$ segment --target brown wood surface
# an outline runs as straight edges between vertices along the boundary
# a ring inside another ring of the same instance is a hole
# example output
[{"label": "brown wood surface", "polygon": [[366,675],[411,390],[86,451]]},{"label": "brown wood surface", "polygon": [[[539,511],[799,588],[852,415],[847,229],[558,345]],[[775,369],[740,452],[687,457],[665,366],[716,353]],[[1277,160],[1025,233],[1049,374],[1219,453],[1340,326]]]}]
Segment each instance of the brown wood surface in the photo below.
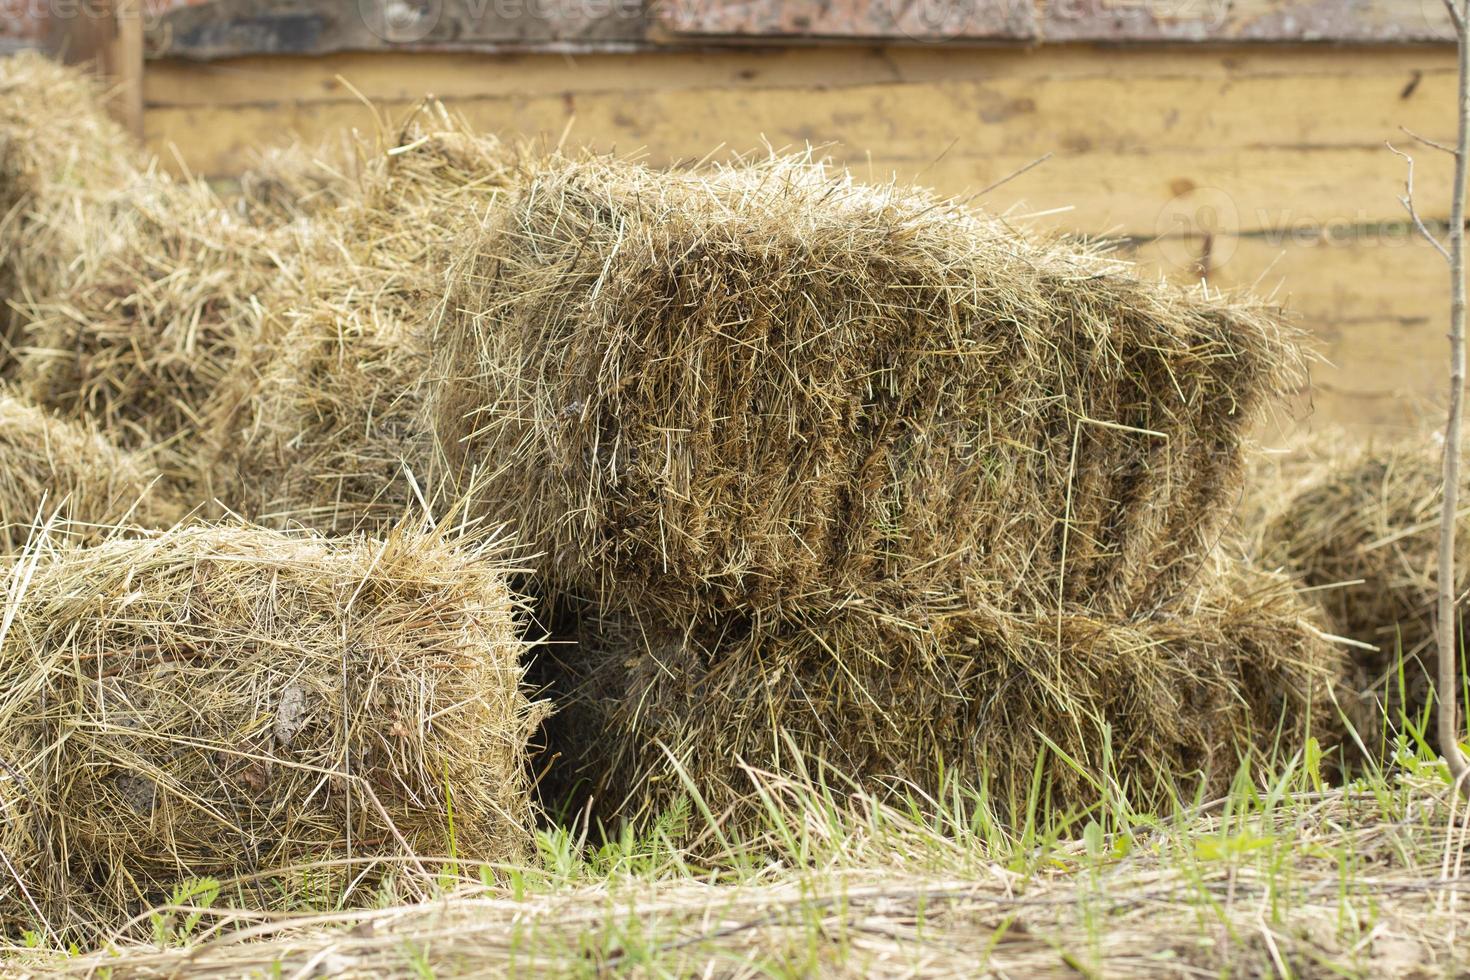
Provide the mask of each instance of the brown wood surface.
[{"label": "brown wood surface", "polygon": [[778,0],[664,0],[651,6],[655,25],[673,37],[718,37],[728,39],[779,40],[797,38],[859,39],[900,39],[928,43],[958,40],[1039,40],[1036,5],[1030,0],[815,0],[803,4]]},{"label": "brown wood surface", "polygon": [[[353,50],[609,51],[692,46],[829,42],[952,45],[981,43],[1324,42],[1364,43],[1451,42],[1442,0],[142,0],[151,55],[208,59],[260,54],[322,54]],[[40,14],[48,8],[69,11],[97,0],[0,0],[0,38],[35,38],[45,32]]]},{"label": "brown wood surface", "polygon": [[42,43],[47,50],[67,63],[89,65],[112,82],[108,108],[126,128],[140,138],[144,135],[144,12],[141,0],[89,0],[84,4],[56,8],[57,12],[46,22]]}]

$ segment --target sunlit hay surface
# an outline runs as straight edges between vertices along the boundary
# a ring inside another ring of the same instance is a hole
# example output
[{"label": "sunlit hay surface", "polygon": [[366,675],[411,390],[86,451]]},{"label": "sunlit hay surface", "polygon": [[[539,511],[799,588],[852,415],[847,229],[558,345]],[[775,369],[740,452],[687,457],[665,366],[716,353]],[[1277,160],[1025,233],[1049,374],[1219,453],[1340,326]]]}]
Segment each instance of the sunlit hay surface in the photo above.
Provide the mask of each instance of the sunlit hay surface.
[{"label": "sunlit hay surface", "polygon": [[0,60],[0,374],[12,374],[14,349],[23,320],[20,311],[30,302],[50,295],[96,231],[82,216],[97,197],[113,194],[139,179],[144,163],[129,135],[104,112],[99,81],[85,73],[63,67],[37,53],[25,51]]},{"label": "sunlit hay surface", "polygon": [[[1381,442],[1352,451],[1318,448],[1308,451],[1315,459],[1303,472],[1292,472],[1273,495],[1278,503],[1265,517],[1259,548],[1263,561],[1282,566],[1300,578],[1323,609],[1332,630],[1378,650],[1353,649],[1354,681],[1365,704],[1361,716],[1377,728],[1385,719],[1397,728],[1405,717],[1417,724],[1429,706],[1429,691],[1439,663],[1434,638],[1439,517],[1442,484],[1442,445],[1432,439]],[[1470,524],[1462,517],[1457,542],[1457,596],[1463,600],[1466,568],[1470,565]]]},{"label": "sunlit hay surface", "polygon": [[[343,883],[361,875],[356,901],[370,901],[372,880],[415,856],[491,861],[524,858],[531,816],[525,744],[540,715],[522,691],[517,601],[506,586],[506,569],[493,553],[466,553],[433,537],[397,531],[382,541],[291,536],[252,527],[195,525],[154,537],[35,556],[12,574],[0,667],[0,726],[6,746],[4,853],[15,869],[4,877],[0,906],[11,923],[60,935],[102,935],[186,880],[206,876],[227,879],[299,865],[383,858],[340,866]],[[275,885],[266,879],[225,892],[226,900],[271,905]]]},{"label": "sunlit hay surface", "polygon": [[495,205],[511,175],[511,153],[492,137],[475,135],[435,102],[415,110],[395,129],[355,143],[350,166],[323,162],[314,168],[304,156],[278,157],[276,172],[314,175],[327,190],[313,192],[305,177],[286,184],[308,197],[295,205],[281,201],[265,215],[310,213],[300,295],[283,315],[290,325],[272,342],[261,346],[236,374],[236,383],[211,422],[216,491],[236,509],[273,524],[304,524],[330,533],[376,527],[418,507],[428,469],[429,447],[422,407],[422,383],[427,367],[426,345],[417,325],[442,299],[451,246],[461,229]]},{"label": "sunlit hay surface", "polygon": [[146,456],[123,451],[110,443],[90,424],[59,419],[0,386],[0,557],[15,555],[23,549],[39,527],[58,514],[64,521],[57,533],[82,544],[95,543],[111,535],[122,525],[160,529],[171,525],[182,516],[182,509]]},{"label": "sunlit hay surface", "polygon": [[1118,793],[1143,810],[1168,806],[1173,792],[1222,791],[1246,756],[1266,754],[1278,738],[1293,746],[1310,733],[1326,740],[1333,729],[1332,690],[1339,658],[1285,578],[1232,564],[1195,597],[1142,617],[1125,620],[1077,608],[1021,615],[978,593],[942,601],[895,594],[845,605],[799,625],[766,626],[727,620],[722,634],[668,635],[632,619],[563,618],[561,640],[540,650],[536,672],[570,694],[550,729],[553,750],[565,748],[549,792],[579,799],[592,792],[604,816],[654,815],[691,790],[737,827],[761,811],[742,766],[788,775],[819,762],[871,792],[901,783],[933,793],[944,777],[987,778],[990,797],[1016,821],[1038,770],[1056,806],[1085,806]]},{"label": "sunlit hay surface", "polygon": [[724,611],[755,610],[793,616],[878,580],[929,580],[946,589],[964,573],[1005,590],[1016,609],[1083,601],[1098,611],[1148,609],[1194,576],[1240,486],[1242,433],[1269,400],[1303,379],[1294,336],[1271,312],[1133,279],[1124,265],[1065,245],[1028,240],[999,221],[907,188],[864,186],[800,157],[709,172],[660,172],[601,158],[550,161],[534,169],[468,241],[436,334],[428,407],[446,470],[492,520],[512,520],[544,550],[547,587],[684,623]]}]

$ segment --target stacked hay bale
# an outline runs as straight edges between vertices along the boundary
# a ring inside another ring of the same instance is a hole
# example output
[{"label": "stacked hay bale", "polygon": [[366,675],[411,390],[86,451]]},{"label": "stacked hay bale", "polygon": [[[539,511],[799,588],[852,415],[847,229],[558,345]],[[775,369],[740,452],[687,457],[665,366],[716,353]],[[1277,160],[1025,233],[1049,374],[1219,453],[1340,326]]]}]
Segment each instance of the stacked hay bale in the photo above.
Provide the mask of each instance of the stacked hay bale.
[{"label": "stacked hay bale", "polygon": [[[1357,714],[1370,749],[1386,723],[1390,730],[1401,730],[1406,719],[1418,728],[1427,714],[1433,732],[1431,691],[1439,660],[1434,638],[1439,516],[1442,485],[1442,440],[1413,439],[1343,452],[1337,439],[1329,449],[1321,441],[1298,448],[1295,455],[1307,462],[1289,468],[1285,478],[1263,473],[1259,495],[1272,501],[1263,511],[1257,548],[1264,563],[1283,567],[1310,588],[1333,631],[1360,644],[1351,653],[1354,669],[1353,682],[1362,704]],[[1463,594],[1470,561],[1470,524],[1465,524],[1457,539],[1457,593]]]},{"label": "stacked hay bale", "polygon": [[[220,905],[276,900],[293,892],[290,867],[305,864],[363,890],[386,871],[449,857],[473,861],[508,861],[525,856],[531,810],[525,744],[540,711],[522,694],[518,608],[495,556],[459,550],[432,536],[395,534],[380,542],[333,541],[248,527],[194,525],[154,537],[61,551],[34,560],[12,595],[0,650],[0,728],[5,746],[3,850],[10,868],[0,885],[0,916],[36,929],[37,918],[58,936],[100,937],[192,879],[227,879]],[[276,879],[228,884],[258,869]]]},{"label": "stacked hay bale", "polygon": [[[706,173],[662,173],[604,160],[552,161],[526,177],[469,240],[435,335],[428,409],[444,474],[488,521],[509,520],[545,554],[536,567],[552,606],[566,611],[583,648],[564,652],[555,684],[619,734],[577,745],[605,796],[657,802],[657,741],[689,750],[683,761],[713,806],[734,805],[744,785],[735,754],[765,770],[786,767],[780,731],[797,728],[799,745],[863,773],[933,781],[941,752],[955,765],[1015,778],[1005,745],[1068,744],[1082,768],[1100,769],[1104,726],[1140,752],[1119,758],[1128,792],[1143,800],[1159,791],[1152,765],[1205,765],[1316,717],[1333,657],[1282,582],[1263,582],[1263,606],[1229,594],[1209,560],[1243,478],[1242,436],[1267,404],[1303,380],[1293,336],[1268,311],[1142,284],[1105,257],[1023,239],[999,222],[921,194],[863,187],[801,159]],[[1060,790],[1075,780],[1055,752],[1045,766]],[[1234,762],[1209,766],[1215,779],[1233,774]]]},{"label": "stacked hay bale", "polygon": [[241,383],[220,406],[211,425],[216,491],[234,507],[275,525],[302,524],[331,534],[381,526],[418,507],[429,456],[420,403],[427,354],[417,323],[442,300],[451,244],[465,224],[479,219],[502,193],[512,174],[512,156],[492,137],[475,135],[435,102],[421,107],[402,122],[394,139],[356,145],[353,167],[311,166],[301,158],[276,157],[271,170],[296,179],[247,178],[246,187],[296,188],[312,200],[298,204],[269,195],[264,206],[246,198],[259,221],[311,213],[299,296],[285,312],[286,329],[235,372]]},{"label": "stacked hay bale", "polygon": [[758,630],[675,634],[621,618],[576,623],[577,647],[548,648],[576,687],[561,697],[556,743],[589,747],[558,776],[557,791],[576,793],[579,780],[601,797],[601,815],[660,813],[693,785],[713,811],[745,820],[753,784],[745,766],[770,774],[807,772],[844,791],[848,785],[934,792],[943,772],[969,787],[985,780],[1000,812],[1021,814],[1039,762],[1052,800],[1062,806],[1095,800],[1116,776],[1120,791],[1137,805],[1158,805],[1194,774],[1207,774],[1214,790],[1235,773],[1243,750],[1270,746],[1279,724],[1289,736],[1329,722],[1329,653],[1287,579],[1234,566],[1176,612],[1123,620],[1082,608],[1022,613],[994,605],[994,596],[960,595],[930,602],[894,597],[827,610],[805,622]]},{"label": "stacked hay bale", "polygon": [[62,273],[92,249],[88,240],[100,230],[82,215],[99,201],[140,180],[144,166],[131,138],[102,110],[100,84],[95,78],[57,64],[34,52],[22,52],[0,60],[0,375],[12,375],[26,306],[51,295],[60,285]]},{"label": "stacked hay bale", "polygon": [[158,529],[170,526],[182,516],[183,509],[162,481],[161,475],[146,456],[118,449],[90,424],[59,419],[0,387],[0,557],[15,555],[25,547],[39,527],[60,516],[54,532],[80,543],[95,543],[125,525]]}]

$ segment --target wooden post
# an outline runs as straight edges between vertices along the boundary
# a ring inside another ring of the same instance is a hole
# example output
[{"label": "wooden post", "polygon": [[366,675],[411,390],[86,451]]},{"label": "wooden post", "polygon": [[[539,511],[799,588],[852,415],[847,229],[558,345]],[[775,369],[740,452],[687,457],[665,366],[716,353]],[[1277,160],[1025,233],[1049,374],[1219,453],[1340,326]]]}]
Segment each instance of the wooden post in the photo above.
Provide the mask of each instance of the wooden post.
[{"label": "wooden post", "polygon": [[71,6],[69,15],[52,14],[47,24],[45,46],[56,57],[68,64],[88,64],[114,84],[109,109],[119,122],[139,139],[143,138],[143,73],[144,67],[143,0],[91,0]]}]

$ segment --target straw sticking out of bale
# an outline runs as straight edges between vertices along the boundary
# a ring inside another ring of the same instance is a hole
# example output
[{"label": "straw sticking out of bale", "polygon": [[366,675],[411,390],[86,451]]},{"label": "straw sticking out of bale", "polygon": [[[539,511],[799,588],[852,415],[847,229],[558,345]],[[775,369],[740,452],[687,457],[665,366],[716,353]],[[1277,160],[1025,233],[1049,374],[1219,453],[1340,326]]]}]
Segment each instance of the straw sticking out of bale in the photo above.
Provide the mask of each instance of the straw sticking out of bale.
[{"label": "straw sticking out of bale", "polygon": [[291,287],[293,244],[289,237],[246,227],[204,184],[179,184],[158,176],[92,216],[92,220],[106,223],[105,233],[69,285],[44,302],[34,304],[19,378],[25,393],[64,415],[92,415],[112,437],[129,449],[157,443],[180,458],[169,474],[183,481],[194,476],[190,454],[211,403],[241,352],[250,350],[278,327],[271,293]]},{"label": "straw sticking out of bale", "polygon": [[[475,136],[437,104],[427,104],[406,117],[392,140],[354,145],[350,165],[325,163],[314,167],[300,154],[276,159],[275,172],[315,175],[327,190],[310,192],[312,181],[291,180],[279,211],[312,213],[309,232],[298,236],[307,257],[301,262],[302,287],[281,315],[290,325],[269,343],[261,345],[238,371],[235,389],[217,401],[210,425],[216,491],[234,508],[270,523],[301,523],[330,533],[369,528],[396,520],[418,503],[415,482],[426,477],[428,453],[421,402],[427,353],[415,325],[442,299],[444,274],[458,230],[494,204],[511,175],[511,156],[493,137]],[[310,202],[289,197],[291,193],[310,193]]]},{"label": "straw sticking out of bale", "polygon": [[[1307,449],[1316,460],[1268,493],[1275,505],[1264,518],[1259,547],[1263,561],[1285,567],[1310,588],[1335,632],[1378,650],[1355,649],[1352,654],[1370,737],[1385,720],[1396,729],[1405,717],[1416,723],[1430,706],[1430,691],[1439,661],[1434,643],[1435,591],[1440,493],[1443,481],[1440,446],[1423,439],[1395,444],[1377,445],[1349,453]],[[1466,522],[1457,538],[1458,592],[1464,593],[1470,562],[1470,522]]]},{"label": "straw sticking out of bale", "polygon": [[[507,588],[504,565],[488,552],[465,553],[433,537],[396,532],[381,542],[340,542],[244,527],[194,525],[151,538],[62,551],[17,570],[0,660],[0,728],[6,748],[4,852],[16,869],[0,889],[5,916],[62,935],[97,935],[167,895],[178,882],[206,876],[225,879],[297,865],[380,858],[392,867],[412,867],[413,856],[507,861],[524,855],[530,817],[526,741],[539,713],[522,692],[516,601]],[[249,900],[255,885],[224,893],[227,901]],[[372,868],[371,861],[346,867],[344,882]]]},{"label": "straw sticking out of bale", "polygon": [[547,554],[540,569],[553,592],[576,594],[625,611],[656,611],[671,625],[747,609],[791,617],[881,580],[930,581],[944,591],[965,575],[1006,590],[1015,609],[1083,601],[1096,609],[1143,610],[1188,584],[1214,541],[1241,476],[1241,435],[1266,402],[1302,380],[1292,333],[1267,311],[1137,282],[1105,257],[1024,239],[999,222],[911,190],[863,187],[806,160],[785,160],[705,174],[663,173],[601,159],[551,162],[530,173],[469,239],[434,340],[429,412],[445,471],[491,521],[512,521]]},{"label": "straw sticking out of bale", "polygon": [[1196,598],[1146,618],[1121,620],[1079,609],[1023,616],[997,607],[978,594],[943,600],[897,595],[848,604],[798,626],[767,627],[735,619],[713,635],[670,634],[634,620],[586,617],[541,652],[538,670],[576,694],[552,725],[553,747],[570,746],[554,786],[562,790],[580,780],[608,815],[655,814],[687,791],[676,764],[717,815],[729,810],[736,822],[759,810],[741,762],[762,771],[788,774],[824,762],[871,790],[900,781],[933,793],[944,770],[969,779],[988,775],[991,797],[1004,807],[1026,799],[1038,758],[1055,803],[1084,806],[1103,795],[1106,778],[1138,806],[1159,805],[1181,781],[1201,774],[1212,792],[1229,784],[1243,755],[1270,750],[1275,737],[1324,736],[1333,718],[1331,690],[1338,656],[1308,619],[1311,611],[1281,577],[1232,566]]},{"label": "straw sticking out of bale", "polygon": [[87,239],[98,231],[81,213],[98,197],[116,193],[140,177],[142,159],[129,135],[106,114],[101,104],[101,84],[94,76],[58,65],[35,52],[22,52],[0,60],[0,374],[11,374],[9,363],[23,320],[19,309],[52,293],[60,284],[62,274],[87,248]]},{"label": "straw sticking out of bale", "polygon": [[94,543],[114,533],[121,524],[157,529],[169,526],[181,516],[181,508],[146,457],[117,449],[89,424],[61,420],[0,388],[0,555],[16,554],[25,546],[39,524],[45,524],[55,513],[63,516],[62,533],[79,543]]}]

